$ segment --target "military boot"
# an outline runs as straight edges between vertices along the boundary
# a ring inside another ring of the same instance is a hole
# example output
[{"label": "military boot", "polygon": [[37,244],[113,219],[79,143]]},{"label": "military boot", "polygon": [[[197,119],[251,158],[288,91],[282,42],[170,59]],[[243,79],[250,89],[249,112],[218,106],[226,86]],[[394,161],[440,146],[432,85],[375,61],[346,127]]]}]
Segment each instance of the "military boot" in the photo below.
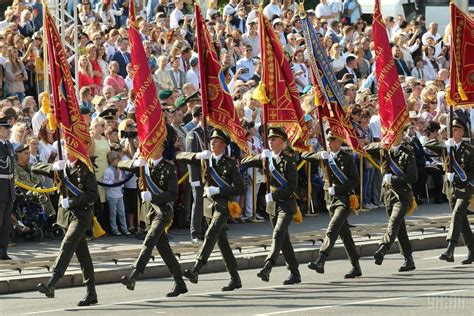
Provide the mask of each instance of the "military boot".
[{"label": "military boot", "polygon": [[290,275],[283,283],[283,285],[288,285],[297,284],[301,283],[301,276],[299,272],[298,268],[291,268],[290,271]]},{"label": "military boot", "polygon": [[448,244],[446,251],[440,255],[439,259],[442,260],[449,262],[454,262],[454,252],[456,245],[457,244],[453,241],[449,241]]},{"label": "military boot", "polygon": [[166,294],[167,297],[176,297],[180,295],[180,294],[184,294],[188,292],[187,286],[181,276],[179,277],[175,277],[175,283],[173,289],[172,287],[172,291]]},{"label": "military boot", "polygon": [[267,260],[263,268],[257,275],[258,277],[262,279],[262,281],[268,282],[269,280],[271,271],[273,266],[273,262],[271,260]]},{"label": "military boot", "polygon": [[238,277],[232,277],[227,286],[224,286],[222,289],[222,291],[232,291],[236,289],[240,289],[242,286],[241,280],[240,277],[236,276]]},{"label": "military boot", "polygon": [[346,274],[344,276],[345,279],[350,279],[363,276],[362,275],[361,268],[359,262],[353,264],[353,268]]},{"label": "military boot", "polygon": [[404,272],[411,271],[416,269],[414,261],[412,255],[406,255],[404,264],[400,267],[398,271],[400,272]]},{"label": "military boot", "polygon": [[59,274],[55,273],[53,273],[53,274],[46,285],[40,282],[37,286],[37,290],[41,293],[45,294],[47,298],[54,298],[55,296],[55,289],[56,285],[60,278]]},{"label": "military boot", "polygon": [[183,274],[185,277],[189,279],[191,283],[196,284],[198,283],[198,278],[199,272],[202,267],[204,264],[204,262],[199,260],[198,259],[195,263],[194,267],[190,270],[186,269]]},{"label": "military boot", "polygon": [[138,270],[134,269],[131,273],[130,275],[121,277],[121,283],[126,286],[127,289],[131,291],[133,291],[135,287],[136,281],[138,277],[139,273],[140,274]]},{"label": "military boot", "polygon": [[314,262],[312,262],[308,264],[308,268],[309,268],[316,271],[317,273],[324,274],[324,267],[327,257],[327,255],[323,252],[322,251],[319,255],[318,259]]},{"label": "military boot", "polygon": [[471,246],[469,247],[468,248],[468,253],[467,257],[465,257],[461,263],[464,264],[472,264],[474,261],[474,254],[473,247]]},{"label": "military boot", "polygon": [[99,303],[98,302],[97,294],[96,292],[95,285],[92,285],[87,287],[87,291],[86,296],[82,300],[78,302],[77,306],[88,306]]},{"label": "military boot", "polygon": [[385,244],[381,244],[378,250],[374,253],[375,264],[380,265],[382,264],[385,255],[388,250],[388,248]]}]

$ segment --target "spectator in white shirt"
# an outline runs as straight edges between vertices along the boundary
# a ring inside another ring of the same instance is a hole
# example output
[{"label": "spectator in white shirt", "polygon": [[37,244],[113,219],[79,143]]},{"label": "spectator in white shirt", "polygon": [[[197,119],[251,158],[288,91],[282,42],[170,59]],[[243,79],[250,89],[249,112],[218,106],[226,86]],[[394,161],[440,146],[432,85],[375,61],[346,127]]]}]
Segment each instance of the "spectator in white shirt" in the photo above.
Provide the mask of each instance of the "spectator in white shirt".
[{"label": "spectator in white shirt", "polygon": [[280,2],[279,0],[271,0],[269,4],[264,8],[263,13],[270,21],[272,20],[274,16],[281,17],[282,11],[281,13]]},{"label": "spectator in white shirt", "polygon": [[242,40],[244,45],[250,45],[252,48],[252,57],[257,57],[260,53],[260,39],[258,31],[257,33],[258,27],[257,22],[255,21],[251,21],[248,25],[248,32],[242,35]]},{"label": "spectator in white shirt", "polygon": [[191,68],[186,72],[186,82],[189,83],[193,84],[196,89],[200,89],[199,67],[198,63],[198,59],[197,57],[193,57],[192,59],[191,57],[190,64]]},{"label": "spectator in white shirt", "polygon": [[179,22],[180,20],[184,20],[184,15],[182,11],[183,7],[183,2],[180,0],[179,0],[175,2],[175,9],[171,12],[170,17],[170,28],[173,29],[179,28]]},{"label": "spectator in white shirt", "polygon": [[245,45],[244,57],[237,61],[236,66],[236,71],[237,71],[242,68],[243,70],[239,78],[245,82],[249,80],[253,76],[254,72],[254,63],[252,57],[252,47],[249,45]]},{"label": "spectator in white shirt", "polygon": [[427,75],[429,72],[426,68],[425,62],[421,56],[417,56],[415,59],[415,67],[412,69],[411,74],[414,77],[419,80],[427,81],[428,80]]},{"label": "spectator in white shirt", "polygon": [[236,9],[238,5],[238,0],[229,0],[229,3],[226,5],[225,6],[223,10],[223,15],[226,16],[231,16],[235,15],[237,11]]},{"label": "spectator in white shirt", "polygon": [[335,18],[336,16],[328,3],[328,0],[321,0],[321,2],[316,6],[315,11],[316,17],[320,19],[324,19],[329,20]]}]

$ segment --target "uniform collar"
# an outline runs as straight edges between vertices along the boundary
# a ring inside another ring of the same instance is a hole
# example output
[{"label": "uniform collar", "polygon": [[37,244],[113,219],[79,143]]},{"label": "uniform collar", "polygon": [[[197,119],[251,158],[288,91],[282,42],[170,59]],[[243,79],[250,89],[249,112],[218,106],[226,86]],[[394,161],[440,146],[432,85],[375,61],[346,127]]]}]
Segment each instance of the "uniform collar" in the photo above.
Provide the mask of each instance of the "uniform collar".
[{"label": "uniform collar", "polygon": [[337,152],[331,152],[331,154],[333,158],[337,158],[341,150],[340,148]]},{"label": "uniform collar", "polygon": [[224,154],[224,152],[222,153],[221,154],[216,156],[217,155],[212,154],[212,158],[214,158],[216,163],[218,163],[218,162],[222,157]]},{"label": "uniform collar", "polygon": [[160,158],[156,160],[152,160],[152,164],[154,168],[155,167],[162,161],[163,157]]}]

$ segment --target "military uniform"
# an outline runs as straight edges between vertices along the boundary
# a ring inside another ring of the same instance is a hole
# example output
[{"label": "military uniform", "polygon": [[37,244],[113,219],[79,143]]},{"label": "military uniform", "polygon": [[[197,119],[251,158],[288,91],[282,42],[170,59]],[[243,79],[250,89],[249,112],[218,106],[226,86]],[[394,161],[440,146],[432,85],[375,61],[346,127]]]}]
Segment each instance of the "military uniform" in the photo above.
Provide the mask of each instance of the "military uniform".
[{"label": "military uniform", "polygon": [[[270,216],[270,220],[273,227],[272,245],[270,251],[265,261],[265,268],[257,275],[265,281],[268,281],[272,266],[275,264],[281,250],[291,273],[290,278],[284,284],[294,284],[287,282],[293,278],[298,281],[297,283],[301,282],[298,268],[298,264],[290,238],[288,231],[288,227],[293,220],[293,216],[297,211],[297,204],[294,195],[298,181],[297,167],[293,157],[282,151],[278,157],[272,157],[272,162],[275,169],[286,180],[285,186],[275,178],[271,172],[269,182],[273,202],[267,203],[266,211]],[[247,156],[242,161],[242,166],[257,168],[263,168],[263,161],[261,155]],[[270,129],[268,137],[283,137],[286,141],[286,135],[278,129]],[[262,271],[265,275],[260,277]]]},{"label": "military uniform", "polygon": [[[467,141],[463,141],[452,148],[452,156],[455,161],[449,161],[452,159],[448,153],[445,146],[440,142],[435,140],[431,140],[424,146],[442,155],[446,163],[452,166],[456,163],[462,170],[464,179],[463,180],[458,172],[453,168],[454,177],[452,182],[446,176],[443,188],[443,192],[447,195],[452,213],[451,222],[447,237],[448,245],[446,252],[441,255],[439,259],[454,262],[454,249],[458,241],[460,235],[462,235],[465,244],[469,250],[469,255],[461,262],[464,264],[469,264],[474,262],[474,242],[472,232],[467,215],[467,209],[474,192],[474,149]],[[465,129],[465,125],[460,123],[455,118],[453,126],[458,125]]]},{"label": "military uniform", "polygon": [[[329,179],[326,177],[324,186],[326,194],[325,199],[328,203],[328,207],[330,219],[324,240],[320,248],[320,254],[317,261],[310,263],[309,267],[320,273],[324,273],[324,263],[326,259],[330,254],[339,234],[353,267],[352,271],[346,274],[346,278],[352,278],[356,276],[361,276],[359,261],[359,256],[347,220],[351,212],[350,205],[350,196],[359,183],[359,178],[356,166],[352,155],[341,150],[337,153],[328,153],[332,155],[331,164],[335,163],[334,167],[327,166],[330,171],[328,172]],[[320,152],[316,153],[302,153],[302,159],[314,162],[324,160]],[[329,194],[330,182],[334,188],[334,195]],[[338,171],[342,172],[338,176],[334,173]],[[333,168],[337,170],[333,172]]]},{"label": "military uniform", "polygon": [[[11,219],[12,209],[15,198],[14,173],[14,169],[13,148],[9,141],[4,141],[0,140],[0,219],[0,259],[5,260],[9,260],[10,258],[7,252],[11,227]],[[6,119],[0,119],[0,126],[4,128],[11,128],[11,126]]]},{"label": "military uniform", "polygon": [[[189,278],[192,283],[197,283],[199,271],[209,258],[217,242],[219,248],[221,252],[227,270],[231,276],[231,281],[228,286],[223,288],[224,291],[229,291],[241,287],[241,281],[238,273],[236,260],[232,252],[226,233],[229,216],[229,204],[234,196],[239,196],[245,192],[245,186],[236,161],[224,153],[218,158],[213,156],[209,162],[209,173],[213,169],[220,181],[213,177],[205,180],[205,193],[209,187],[219,187],[219,193],[211,196],[204,196],[204,205],[203,209],[204,215],[208,220],[208,228],[205,234],[204,241],[198,253],[196,263],[192,270],[186,270],[184,275]],[[177,154],[177,160],[192,165],[200,166],[202,161],[196,158],[197,153],[182,152]],[[221,130],[213,130],[210,138],[218,137],[224,139],[228,145],[230,141]]]},{"label": "military uniform", "polygon": [[[166,296],[175,296],[188,292],[182,277],[182,273],[180,265],[173,253],[166,235],[165,229],[171,225],[174,214],[172,203],[176,200],[178,192],[177,173],[175,165],[169,161],[162,158],[155,162],[149,160],[148,165],[149,175],[147,179],[139,179],[144,183],[151,181],[147,187],[151,192],[151,201],[143,203],[143,208],[146,212],[146,221],[148,232],[143,243],[141,251],[133,267],[132,275],[122,277],[122,282],[130,290],[134,289],[136,279],[138,275],[143,273],[152,255],[153,248],[156,247],[176,283],[174,290]],[[135,160],[120,161],[118,167],[123,170],[134,173],[139,176],[139,168],[133,166]],[[158,190],[151,188],[151,185],[156,186]]]},{"label": "military uniform", "polygon": [[[98,191],[96,178],[94,173],[90,171],[85,164],[78,160],[72,165],[67,165],[65,175],[67,179],[76,190],[66,189],[64,186],[61,192],[60,200],[68,199],[69,203],[69,208],[64,208],[62,202],[59,208],[57,218],[57,224],[67,230],[61,244],[59,253],[53,266],[53,275],[47,285],[41,284],[38,285],[38,290],[43,293],[48,297],[54,297],[54,290],[57,282],[64,274],[69,264],[74,253],[75,253],[80,264],[83,275],[83,280],[87,287],[87,295],[85,299],[79,302],[79,306],[83,306],[97,303],[97,295],[95,289],[95,281],[93,263],[89,251],[86,239],[86,231],[92,226],[94,203],[98,196]],[[32,172],[38,174],[51,177],[54,177],[54,164],[44,163],[36,163],[32,168]],[[56,172],[61,173],[64,171],[57,171]]]},{"label": "military uniform", "polygon": [[[417,170],[414,152],[413,148],[403,140],[400,145],[393,148],[388,151],[384,149],[382,143],[373,143],[365,146],[366,151],[371,155],[375,157],[380,157],[382,150],[382,155],[384,159],[382,175],[390,175],[391,179],[390,183],[383,181],[382,196],[386,211],[389,217],[389,221],[386,232],[382,238],[379,248],[374,256],[376,264],[381,265],[387,251],[388,251],[397,237],[402,254],[405,258],[405,264],[398,270],[401,272],[414,270],[415,266],[412,255],[412,248],[409,239],[404,219],[407,213],[413,205],[414,199],[412,188],[412,184],[417,181]],[[392,166],[399,170],[398,174],[390,166],[389,161],[393,161]]]}]

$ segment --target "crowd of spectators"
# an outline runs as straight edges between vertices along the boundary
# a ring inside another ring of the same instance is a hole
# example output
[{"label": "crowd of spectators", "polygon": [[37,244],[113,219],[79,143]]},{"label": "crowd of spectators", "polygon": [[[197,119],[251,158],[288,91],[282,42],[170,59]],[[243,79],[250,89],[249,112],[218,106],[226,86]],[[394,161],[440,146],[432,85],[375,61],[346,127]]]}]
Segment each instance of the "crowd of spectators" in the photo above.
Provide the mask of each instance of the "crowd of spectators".
[{"label": "crowd of spectators", "polygon": [[[78,72],[75,79],[80,91],[78,96],[81,114],[89,125],[93,143],[90,149],[99,183],[100,199],[96,204],[96,215],[100,223],[109,234],[118,235],[143,232],[138,210],[137,177],[118,170],[117,163],[122,159],[132,159],[138,147],[128,26],[129,0],[81,0],[75,9],[69,0],[68,11],[78,10],[80,28],[67,28],[66,40],[72,45],[75,31],[79,40],[78,47],[66,50],[74,73],[74,54],[78,55]],[[419,177],[413,189],[419,204],[426,202],[442,203],[446,200],[441,191],[444,170],[440,157],[422,146],[430,139],[446,139],[448,115],[445,90],[449,84],[449,41],[436,22],[427,24],[423,15],[407,22],[402,15],[383,17],[409,112],[411,125],[404,134],[415,150]],[[191,1],[150,0],[136,2],[138,25],[167,124],[168,136],[165,158],[173,161],[177,152],[187,151],[187,135],[202,122],[198,59]],[[55,131],[50,129],[40,104],[44,93],[42,0],[15,0],[5,12],[4,20],[0,21],[0,113],[11,120],[13,126],[10,141],[18,151],[29,150],[31,163],[55,161],[59,157]],[[376,65],[371,24],[361,18],[361,8],[356,0],[340,1],[321,0],[317,6],[306,11],[328,56],[345,97],[344,110],[348,113],[362,143],[378,142],[381,136],[375,69]],[[260,60],[260,43],[257,17],[260,1],[230,1],[221,8],[217,9],[217,1],[210,1],[204,18],[222,64],[222,70],[236,109],[246,130],[251,155],[263,151],[262,132],[262,105],[251,96],[259,82],[263,65]],[[308,61],[296,1],[271,0],[262,13],[270,20],[293,70],[306,122],[311,132],[312,150],[319,150],[321,133],[313,101]],[[357,160],[362,168],[363,210],[380,207],[380,173],[370,162]],[[239,200],[243,211],[239,222],[253,221],[253,182],[257,193],[265,189],[263,175],[257,171],[241,168],[248,190]],[[176,205],[175,227],[189,227],[194,207],[190,181],[186,180],[180,186],[180,193]],[[311,177],[313,188],[313,211],[320,212],[325,209],[322,191],[322,171],[315,165]],[[312,211],[305,208],[307,176],[303,167],[300,171],[301,206],[305,213]],[[456,109],[455,113],[472,130],[473,113],[466,109]],[[257,198],[257,219],[264,217],[264,199]],[[229,153],[239,160],[243,155],[235,146],[230,146]],[[55,184],[49,179],[43,179],[37,184],[48,189]],[[179,179],[187,173],[186,167],[178,164]],[[54,193],[48,195],[55,206],[58,200]]]}]

